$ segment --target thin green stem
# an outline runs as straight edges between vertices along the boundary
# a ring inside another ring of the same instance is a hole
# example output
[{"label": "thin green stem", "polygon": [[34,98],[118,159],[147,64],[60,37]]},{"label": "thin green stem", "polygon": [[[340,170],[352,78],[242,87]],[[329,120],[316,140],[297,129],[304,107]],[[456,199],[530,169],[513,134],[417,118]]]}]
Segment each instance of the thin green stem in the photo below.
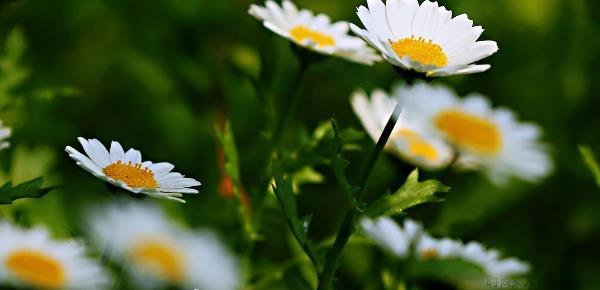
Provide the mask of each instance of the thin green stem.
[{"label": "thin green stem", "polygon": [[319,281],[317,290],[329,290],[334,276],[337,265],[337,261],[354,230],[356,225],[356,221],[361,212],[361,204],[365,194],[368,183],[377,160],[384,148],[398,120],[401,110],[401,105],[399,101],[395,107],[393,112],[388,120],[382,133],[376,145],[370,155],[360,181],[360,188],[356,198],[356,205],[348,210],[336,237],[334,244],[327,253],[325,264],[322,272],[319,277]]},{"label": "thin green stem", "polygon": [[309,66],[308,62],[301,61],[300,68],[292,87],[291,91],[292,95],[288,102],[281,112],[278,123],[277,123],[271,140],[273,145],[276,149],[279,145],[281,141],[284,129],[286,128],[294,115],[300,99],[299,95],[299,89],[307,70]]}]

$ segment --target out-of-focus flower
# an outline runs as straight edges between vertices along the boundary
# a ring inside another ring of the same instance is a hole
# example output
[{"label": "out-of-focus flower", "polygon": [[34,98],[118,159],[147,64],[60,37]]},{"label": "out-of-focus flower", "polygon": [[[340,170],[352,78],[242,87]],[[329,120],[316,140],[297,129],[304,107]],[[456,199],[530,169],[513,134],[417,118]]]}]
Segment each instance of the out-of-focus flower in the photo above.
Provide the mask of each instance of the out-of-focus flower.
[{"label": "out-of-focus flower", "polygon": [[332,23],[329,17],[323,14],[314,15],[311,11],[304,9],[299,10],[291,1],[284,0],[281,6],[272,0],[267,0],[265,6],[251,5],[249,13],[256,18],[262,21],[265,27],[298,45],[319,53],[327,55],[334,55],[355,62],[363,64],[372,64],[381,58],[369,47],[360,38],[348,35],[349,26],[347,22],[343,21]]},{"label": "out-of-focus flower", "polygon": [[492,249],[486,249],[484,246],[477,242],[469,242],[469,243],[461,247],[459,255],[462,259],[469,261],[476,264],[485,270],[489,277],[500,278],[508,277],[525,274],[529,272],[530,266],[526,263],[513,258],[501,259],[499,251]]},{"label": "out-of-focus flower", "polygon": [[416,247],[416,256],[420,259],[424,260],[435,259],[441,259],[455,257],[459,252],[462,245],[460,242],[447,238],[440,239],[436,239],[427,234],[423,234],[418,240]]},{"label": "out-of-focus flower", "polygon": [[[430,169],[442,168],[448,165],[452,159],[453,155],[453,150],[440,137],[430,136],[423,129],[424,126],[407,118],[407,114],[403,112],[395,126],[390,138],[387,143],[385,149],[395,154],[401,158],[419,167]],[[366,130],[373,140],[377,141],[383,131],[387,121],[393,110],[398,99],[389,95],[381,90],[374,90],[369,99],[365,92],[361,91],[355,92],[351,99],[352,107],[362,123]]]},{"label": "out-of-focus flower", "polygon": [[420,5],[416,0],[387,0],[385,4],[380,0],[367,0],[368,8],[360,6],[357,13],[366,30],[351,24],[351,30],[379,51],[387,61],[396,66],[406,69],[424,73],[428,76],[442,76],[458,74],[466,74],[482,72],[490,68],[490,65],[478,65],[472,64],[491,55],[499,49],[495,41],[477,41],[484,29],[480,26],[473,27],[473,21],[464,14],[452,18],[452,12],[434,2],[426,0]]},{"label": "out-of-focus flower", "polygon": [[0,119],[0,150],[8,148],[10,145],[11,144],[7,141],[6,140],[10,137],[12,132],[11,128],[3,126],[3,123]]},{"label": "out-of-focus flower", "polygon": [[141,152],[132,148],[125,152],[119,142],[112,141],[109,153],[103,144],[96,139],[86,139],[79,137],[78,139],[87,155],[86,156],[70,146],[66,146],[66,151],[72,159],[74,159],[78,165],[95,176],[103,180],[127,190],[136,194],[141,193],[152,197],[172,200],[184,203],[186,202],[181,198],[183,193],[194,194],[199,192],[195,189],[191,188],[202,184],[194,179],[188,178],[177,172],[172,172],[174,165],[164,162],[158,163],[154,163],[147,161],[142,162]]},{"label": "out-of-focus flower", "polygon": [[446,87],[429,85],[424,83],[419,83],[413,86],[400,86],[395,93],[399,96],[406,110],[407,118],[425,126],[423,129],[433,135],[440,136],[459,151],[460,157],[457,162],[458,166],[469,168],[481,168],[493,182],[500,184],[504,183],[512,176],[530,181],[536,181],[548,175],[554,166],[544,145],[539,142],[541,133],[539,127],[533,124],[519,122],[510,110],[503,108],[493,109],[490,103],[484,96],[473,94],[461,99],[450,89]]},{"label": "out-of-focus flower", "polygon": [[74,241],[56,241],[51,239],[47,231],[42,228],[37,228],[26,230],[18,228],[3,221],[0,225],[0,283],[21,287],[40,289],[106,289],[110,280],[98,263],[86,257],[84,247]]},{"label": "out-of-focus flower", "polygon": [[413,221],[407,219],[404,223],[404,227],[400,227],[394,220],[388,217],[381,217],[374,220],[367,218],[361,219],[361,226],[364,233],[378,245],[398,258],[414,257],[418,260],[435,260],[458,259],[471,263],[479,267],[483,270],[487,277],[498,278],[506,278],[526,274],[530,268],[528,264],[517,259],[513,258],[502,258],[497,250],[491,249],[487,249],[478,242],[470,242],[465,244],[461,241],[446,238],[438,239],[431,236],[423,231],[421,225]]},{"label": "out-of-focus flower", "polygon": [[159,208],[143,202],[112,205],[93,214],[90,219],[90,225],[93,240],[97,241],[99,247],[106,248],[110,259],[122,264],[138,285],[144,289],[153,288],[169,285],[175,285],[187,289],[222,290],[234,290],[239,286],[240,278],[240,272],[237,259],[225,248],[214,234],[207,232],[192,232],[185,230],[169,221]]},{"label": "out-of-focus flower", "polygon": [[422,234],[422,227],[418,224],[410,220],[406,220],[403,227],[400,226],[390,218],[381,218],[373,220],[374,219],[363,218],[360,223],[362,231],[384,249],[397,257],[402,258],[407,257],[410,253],[410,247],[414,240]]}]

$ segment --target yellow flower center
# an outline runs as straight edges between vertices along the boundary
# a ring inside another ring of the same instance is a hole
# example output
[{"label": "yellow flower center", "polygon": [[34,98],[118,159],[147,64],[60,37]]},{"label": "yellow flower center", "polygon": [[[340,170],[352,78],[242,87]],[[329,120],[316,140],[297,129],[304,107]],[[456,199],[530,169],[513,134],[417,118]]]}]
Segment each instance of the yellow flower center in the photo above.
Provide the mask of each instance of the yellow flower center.
[{"label": "yellow flower center", "polygon": [[426,249],[421,252],[421,258],[425,260],[432,259],[434,259],[438,257],[438,253],[436,249],[430,248],[431,249]]},{"label": "yellow flower center", "polygon": [[438,155],[436,148],[427,142],[416,133],[410,130],[406,129],[401,129],[396,132],[396,136],[404,138],[408,142],[409,150],[410,154],[416,157],[422,157],[430,161],[434,161],[437,159]]},{"label": "yellow flower center", "polygon": [[112,179],[124,182],[126,185],[132,188],[154,189],[158,187],[157,181],[155,180],[153,172],[149,168],[144,167],[140,164],[133,164],[130,162],[126,164],[118,160],[117,162],[109,165],[104,168],[103,171],[107,176],[112,178]]},{"label": "yellow flower center", "polygon": [[442,112],[438,115],[435,122],[438,128],[445,133],[446,137],[450,139],[450,141],[459,146],[485,154],[495,154],[500,150],[502,143],[501,133],[495,124],[488,120],[480,117],[457,110],[450,110]]},{"label": "yellow flower center", "polygon": [[448,59],[441,46],[432,42],[432,40],[427,40],[421,37],[417,38],[413,36],[409,38],[405,38],[395,41],[390,41],[391,47],[400,58],[407,56],[413,61],[419,62],[424,65],[434,65],[437,67],[443,67],[447,65]]},{"label": "yellow flower center", "polygon": [[18,250],[8,255],[5,261],[5,266],[9,273],[23,283],[36,288],[47,289],[62,289],[67,279],[65,272],[61,264],[55,259],[40,252],[29,250]]},{"label": "yellow flower center", "polygon": [[301,44],[304,40],[309,39],[317,44],[322,47],[330,46],[334,46],[336,43],[334,38],[329,35],[323,33],[309,28],[303,25],[299,25],[290,30],[290,34],[293,40]]},{"label": "yellow flower center", "polygon": [[135,264],[151,274],[171,282],[176,283],[180,282],[184,277],[184,273],[182,264],[182,256],[178,249],[172,247],[163,242],[153,241],[145,241],[132,249],[130,256],[132,260]]}]

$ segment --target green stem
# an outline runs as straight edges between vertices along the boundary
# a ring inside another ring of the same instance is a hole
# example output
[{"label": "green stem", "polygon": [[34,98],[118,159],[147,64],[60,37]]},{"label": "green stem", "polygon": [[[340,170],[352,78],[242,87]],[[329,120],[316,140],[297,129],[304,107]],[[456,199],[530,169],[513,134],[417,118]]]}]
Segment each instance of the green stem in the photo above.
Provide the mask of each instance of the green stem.
[{"label": "green stem", "polygon": [[346,214],[333,245],[327,253],[325,264],[322,272],[319,277],[319,282],[317,290],[329,290],[334,276],[338,258],[341,254],[350,237],[354,231],[357,217],[360,215],[361,211],[360,205],[365,194],[367,186],[375,164],[384,148],[398,120],[401,110],[401,105],[399,101],[395,107],[393,112],[386,124],[384,129],[376,145],[371,153],[360,181],[360,189],[356,197],[356,206],[352,207]]},{"label": "green stem", "polygon": [[309,66],[309,62],[301,61],[299,71],[293,83],[291,91],[292,95],[288,102],[281,112],[278,123],[277,122],[271,141],[276,150],[281,141],[284,129],[285,129],[295,113],[297,106],[299,102],[299,89],[307,70]]}]

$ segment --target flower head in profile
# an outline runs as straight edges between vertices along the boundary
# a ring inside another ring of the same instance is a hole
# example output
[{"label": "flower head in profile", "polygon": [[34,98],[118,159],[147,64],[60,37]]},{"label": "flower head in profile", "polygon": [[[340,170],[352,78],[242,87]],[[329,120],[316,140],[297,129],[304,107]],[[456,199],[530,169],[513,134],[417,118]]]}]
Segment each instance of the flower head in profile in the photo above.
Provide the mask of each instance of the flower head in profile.
[{"label": "flower head in profile", "polygon": [[461,241],[448,238],[434,238],[423,230],[420,224],[408,219],[404,223],[403,227],[399,226],[391,217],[380,217],[376,219],[362,218],[361,223],[362,231],[379,246],[397,258],[404,259],[412,257],[419,261],[459,259],[479,267],[487,277],[496,278],[505,278],[523,275],[529,272],[529,264],[514,258],[503,258],[497,250],[486,248],[478,242],[470,242],[465,244]]},{"label": "flower head in profile", "polygon": [[333,23],[327,15],[322,14],[314,15],[311,11],[304,9],[298,9],[291,1],[286,0],[280,5],[271,0],[267,0],[265,6],[251,5],[249,13],[256,18],[262,21],[266,28],[298,45],[319,53],[326,55],[334,55],[348,60],[354,62],[364,64],[372,64],[381,58],[369,47],[360,38],[348,35],[349,26],[347,22],[341,21]]},{"label": "flower head in profile", "polygon": [[[387,143],[385,149],[393,153],[403,159],[421,168],[432,169],[442,168],[448,165],[452,159],[453,155],[452,148],[445,143],[441,138],[429,135],[424,129],[424,126],[407,118],[408,115],[403,111],[399,118]],[[355,112],[368,133],[374,141],[377,141],[383,130],[389,117],[394,109],[397,101],[397,97],[393,97],[381,90],[375,90],[371,95],[371,99],[362,91],[358,91],[354,93],[351,99],[352,106]]]},{"label": "flower head in profile", "polygon": [[240,278],[240,271],[236,257],[232,255],[213,233],[205,232],[193,232],[186,230],[171,222],[158,207],[142,202],[126,202],[112,205],[97,211],[90,216],[89,222],[93,240],[98,243],[98,247],[107,249],[111,260],[121,264],[131,276],[140,289],[158,288],[171,285],[186,289],[219,290],[234,290],[239,286]]},{"label": "flower head in profile", "polygon": [[407,111],[408,118],[413,119],[417,122],[427,126],[423,129],[434,135],[442,137],[458,151],[460,156],[457,162],[457,166],[467,168],[481,168],[491,180],[498,184],[505,183],[510,176],[530,181],[536,181],[548,175],[552,169],[553,165],[545,146],[540,141],[541,130],[535,125],[518,121],[514,113],[504,108],[494,109],[486,97],[474,93],[461,99],[453,91],[446,87],[429,85],[424,83],[419,83],[415,85],[399,87],[396,92]]},{"label": "flower head in profile", "polygon": [[188,178],[177,172],[172,172],[174,165],[165,162],[157,163],[153,163],[149,161],[142,161],[141,152],[132,148],[125,152],[120,143],[112,141],[110,151],[100,142],[96,139],[86,139],[79,137],[78,139],[82,146],[86,155],[69,146],[66,147],[66,151],[76,162],[81,167],[95,176],[112,184],[134,193],[141,193],[152,197],[172,200],[180,202],[186,202],[181,198],[183,193],[194,194],[199,192],[191,187],[202,185],[194,179]]},{"label": "flower head in profile", "polygon": [[73,241],[56,241],[52,239],[44,228],[37,228],[26,230],[18,228],[3,221],[0,225],[0,284],[39,289],[106,289],[110,280],[99,264],[86,256],[83,246]]},{"label": "flower head in profile", "polygon": [[11,144],[7,141],[6,140],[10,137],[12,132],[11,128],[3,126],[3,123],[0,119],[0,150],[8,148],[10,145]]},{"label": "flower head in profile", "polygon": [[367,0],[368,7],[360,6],[357,13],[366,30],[351,24],[351,29],[358,35],[379,51],[388,62],[403,69],[412,70],[431,76],[442,76],[458,74],[466,74],[482,72],[489,69],[490,65],[480,65],[472,64],[494,53],[499,49],[495,41],[477,41],[484,29],[480,26],[473,26],[473,21],[469,19],[467,15],[462,14],[453,18],[451,12],[436,2],[424,1],[419,5],[418,0],[387,0],[385,4],[380,0]]}]

